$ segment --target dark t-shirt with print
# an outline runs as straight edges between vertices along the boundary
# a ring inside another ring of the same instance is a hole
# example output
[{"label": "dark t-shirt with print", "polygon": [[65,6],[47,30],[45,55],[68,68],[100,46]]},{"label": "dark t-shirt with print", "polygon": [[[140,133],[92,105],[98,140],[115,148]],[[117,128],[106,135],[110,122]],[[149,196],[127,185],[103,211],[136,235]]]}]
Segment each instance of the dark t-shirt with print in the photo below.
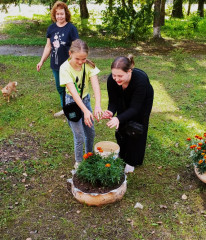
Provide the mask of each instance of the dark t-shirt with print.
[{"label": "dark t-shirt with print", "polygon": [[76,28],[72,23],[68,23],[63,27],[58,27],[55,22],[54,24],[50,25],[47,31],[47,38],[50,38],[51,46],[52,46],[51,55],[51,59],[50,64],[51,68],[58,71],[62,63],[68,59],[69,55],[68,51],[69,51],[72,41],[77,40],[75,39],[79,38],[77,29]]}]

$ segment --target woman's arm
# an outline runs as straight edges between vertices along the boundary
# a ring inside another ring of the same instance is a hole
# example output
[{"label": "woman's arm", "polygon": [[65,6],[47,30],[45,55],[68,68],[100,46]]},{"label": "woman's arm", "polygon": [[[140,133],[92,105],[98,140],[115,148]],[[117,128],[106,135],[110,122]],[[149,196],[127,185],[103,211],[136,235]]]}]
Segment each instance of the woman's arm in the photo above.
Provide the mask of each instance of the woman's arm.
[{"label": "woman's arm", "polygon": [[89,126],[90,128],[93,124],[93,122],[91,122],[95,119],[93,119],[93,115],[92,114],[84,104],[77,91],[73,82],[71,83],[66,84],[66,86],[68,90],[71,94],[74,100],[79,107],[80,107],[84,114],[84,119],[85,125]]},{"label": "woman's arm", "polygon": [[94,93],[95,101],[95,105],[94,114],[95,118],[99,121],[99,118],[100,120],[102,114],[101,103],[101,95],[100,88],[98,80],[97,75],[93,76],[90,79]]},{"label": "woman's arm", "polygon": [[47,42],[44,49],[40,62],[37,64],[37,71],[41,71],[40,70],[43,64],[49,56],[51,51],[51,43],[49,38],[47,38]]}]

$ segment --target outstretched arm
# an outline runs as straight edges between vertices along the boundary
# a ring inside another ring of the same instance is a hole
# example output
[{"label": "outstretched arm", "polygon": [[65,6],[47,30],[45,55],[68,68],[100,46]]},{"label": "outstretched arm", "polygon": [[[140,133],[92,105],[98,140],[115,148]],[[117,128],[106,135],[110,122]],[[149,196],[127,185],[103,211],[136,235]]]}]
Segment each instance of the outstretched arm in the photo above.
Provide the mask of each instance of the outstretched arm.
[{"label": "outstretched arm", "polygon": [[43,64],[49,56],[51,51],[51,45],[50,40],[51,39],[47,38],[47,42],[44,49],[40,62],[37,64],[37,71],[41,71],[40,70]]},{"label": "outstretched arm", "polygon": [[92,86],[94,92],[95,100],[95,105],[94,114],[95,118],[99,121],[99,119],[100,119],[103,112],[102,113],[101,104],[101,95],[100,88],[98,80],[97,75],[95,75],[90,78]]}]

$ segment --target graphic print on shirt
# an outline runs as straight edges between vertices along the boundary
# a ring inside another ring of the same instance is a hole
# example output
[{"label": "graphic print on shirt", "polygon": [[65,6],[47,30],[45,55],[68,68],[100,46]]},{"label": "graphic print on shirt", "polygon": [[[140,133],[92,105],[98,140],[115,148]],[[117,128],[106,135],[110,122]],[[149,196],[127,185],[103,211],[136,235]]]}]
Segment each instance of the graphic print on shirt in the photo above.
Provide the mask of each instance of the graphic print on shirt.
[{"label": "graphic print on shirt", "polygon": [[61,37],[64,37],[64,33],[63,33],[60,35],[58,31],[57,33],[55,33],[53,45],[54,47],[54,51],[53,51],[55,55],[55,64],[58,65],[58,49],[60,48],[60,44],[63,45],[67,44],[66,43],[62,41],[61,42]]}]

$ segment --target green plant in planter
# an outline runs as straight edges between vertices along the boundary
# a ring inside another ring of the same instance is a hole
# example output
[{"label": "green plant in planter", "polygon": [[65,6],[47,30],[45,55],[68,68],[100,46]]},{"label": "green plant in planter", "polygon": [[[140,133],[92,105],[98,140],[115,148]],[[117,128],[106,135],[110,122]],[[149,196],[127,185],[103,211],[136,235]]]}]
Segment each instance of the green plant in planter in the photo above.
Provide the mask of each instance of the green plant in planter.
[{"label": "green plant in planter", "polygon": [[[110,187],[119,184],[124,174],[124,163],[122,159],[118,158],[114,159],[114,155],[112,154],[106,157],[103,157],[99,154],[94,154],[89,152],[89,153],[83,155],[84,159],[79,166],[77,170],[76,175],[81,181],[90,183],[94,186]],[[101,148],[100,151],[101,153]]]},{"label": "green plant in planter", "polygon": [[188,143],[189,141],[190,143],[187,148],[190,150],[190,158],[192,159],[193,163],[196,167],[199,173],[202,174],[206,172],[206,133],[204,133],[203,137],[196,134],[194,139],[188,138],[187,139]]}]

